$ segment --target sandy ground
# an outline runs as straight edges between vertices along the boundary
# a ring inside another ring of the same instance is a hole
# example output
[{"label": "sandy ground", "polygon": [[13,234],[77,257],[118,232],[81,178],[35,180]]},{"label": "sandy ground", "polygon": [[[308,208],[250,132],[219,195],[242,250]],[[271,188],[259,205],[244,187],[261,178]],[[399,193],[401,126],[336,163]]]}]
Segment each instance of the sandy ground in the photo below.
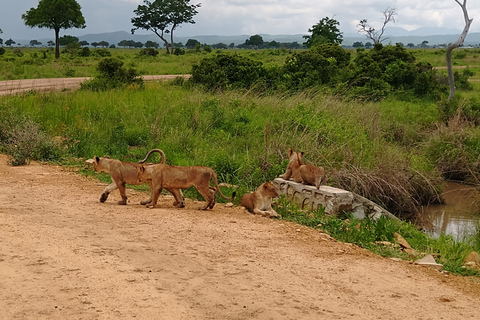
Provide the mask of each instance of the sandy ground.
[{"label": "sandy ground", "polygon": [[334,241],[318,231],[283,221],[254,216],[237,207],[229,208],[219,203],[210,211],[198,211],[199,202],[188,201],[185,209],[174,208],[170,196],[161,197],[161,208],[147,209],[138,204],[147,194],[126,190],[130,200],[127,206],[116,205],[120,198],[118,191],[113,192],[105,203],[99,203],[99,197],[105,186],[96,181],[56,167],[35,163],[21,167],[7,166],[7,156],[0,156],[0,319],[383,319],[479,319],[480,283],[473,279],[444,274],[429,268],[379,257],[355,246]]},{"label": "sandy ground", "polygon": [[[39,91],[68,90],[75,90],[80,88],[80,83],[91,78],[89,77],[75,77],[73,78],[62,78],[28,79],[16,80],[0,81],[0,95],[16,94],[32,90]],[[146,75],[142,77],[144,81],[170,80],[176,77],[181,76],[188,79],[191,75]]]}]

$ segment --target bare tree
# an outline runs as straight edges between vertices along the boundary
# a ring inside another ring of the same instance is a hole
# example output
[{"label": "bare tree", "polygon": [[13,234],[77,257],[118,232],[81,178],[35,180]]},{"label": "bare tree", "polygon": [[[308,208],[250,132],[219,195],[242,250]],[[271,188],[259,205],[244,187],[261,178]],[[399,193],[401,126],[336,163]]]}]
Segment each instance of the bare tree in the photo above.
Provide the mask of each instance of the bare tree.
[{"label": "bare tree", "polygon": [[364,34],[366,38],[371,40],[375,43],[380,43],[389,37],[383,37],[385,30],[387,24],[391,22],[395,23],[396,22],[395,18],[398,14],[395,7],[389,7],[383,11],[382,26],[380,30],[376,30],[376,29],[369,25],[367,19],[362,19],[357,26],[358,28],[358,32]]},{"label": "bare tree", "polygon": [[463,4],[458,0],[453,0],[459,4],[463,11],[465,23],[465,27],[462,33],[457,41],[449,45],[446,50],[446,56],[448,75],[450,90],[448,101],[452,99],[455,93],[455,88],[453,71],[451,55],[453,50],[463,44],[469,30],[471,24],[473,20],[469,18],[467,10],[466,5],[467,0],[463,0]]}]

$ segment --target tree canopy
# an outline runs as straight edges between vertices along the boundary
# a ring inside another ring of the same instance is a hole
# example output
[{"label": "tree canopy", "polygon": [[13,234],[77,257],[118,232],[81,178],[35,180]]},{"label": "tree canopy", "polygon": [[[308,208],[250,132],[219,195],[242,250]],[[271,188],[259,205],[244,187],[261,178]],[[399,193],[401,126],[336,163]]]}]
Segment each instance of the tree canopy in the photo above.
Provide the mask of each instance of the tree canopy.
[{"label": "tree canopy", "polygon": [[[157,0],[151,1],[147,0],[143,0],[144,5],[139,5],[134,12],[136,16],[131,19],[133,25],[132,34],[139,29],[143,29],[153,31],[165,44],[167,53],[173,53],[174,47],[173,34],[175,29],[180,25],[184,23],[188,23],[195,24],[193,17],[198,13],[196,9],[202,5],[200,4],[189,4],[190,0]],[[166,34],[170,34],[170,47],[166,38]]]},{"label": "tree canopy", "polygon": [[326,17],[322,19],[318,23],[308,30],[311,34],[302,37],[307,40],[304,44],[309,48],[323,44],[332,43],[341,44],[343,40],[343,33],[338,29],[339,22],[332,18]]},{"label": "tree canopy", "polygon": [[58,58],[60,54],[59,49],[59,35],[60,29],[81,28],[86,28],[85,20],[82,13],[80,4],[75,0],[40,0],[37,8],[32,8],[22,15],[22,18],[27,26],[52,29],[55,31],[55,45],[56,43],[55,57]]}]

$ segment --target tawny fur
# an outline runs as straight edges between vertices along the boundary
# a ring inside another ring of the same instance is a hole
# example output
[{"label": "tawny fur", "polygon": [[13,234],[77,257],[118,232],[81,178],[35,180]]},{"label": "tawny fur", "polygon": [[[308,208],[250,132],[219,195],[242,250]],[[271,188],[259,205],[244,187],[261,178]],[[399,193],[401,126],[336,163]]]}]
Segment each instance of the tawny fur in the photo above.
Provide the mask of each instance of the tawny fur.
[{"label": "tawny fur", "polygon": [[260,215],[273,218],[281,216],[272,208],[272,198],[278,197],[278,193],[273,183],[269,182],[265,182],[257,188],[254,192],[242,195],[241,206],[246,208],[249,212]]},{"label": "tawny fur", "polygon": [[[215,204],[215,198],[217,190],[223,198],[230,200],[235,197],[235,191],[230,198],[224,195],[219,188],[216,174],[211,168],[202,166],[175,166],[157,165],[154,167],[139,167],[137,171],[138,179],[142,181],[150,181],[151,185],[151,202],[148,207],[155,207],[159,196],[163,188],[178,189],[185,189],[194,186],[206,201],[205,206],[198,208],[201,210],[212,209]],[[210,187],[210,179],[213,179],[215,187]]]},{"label": "tawny fur", "polygon": [[302,159],[305,152],[298,152],[288,149],[289,161],[286,171],[283,175],[279,177],[288,180],[291,178],[296,182],[316,186],[317,190],[323,182],[324,184],[326,178],[325,171],[323,167],[317,167],[310,164],[303,164]]},{"label": "tawny fur", "polygon": [[[107,156],[102,157],[94,156],[94,158],[86,161],[86,163],[94,165],[94,170],[97,172],[104,172],[110,174],[112,181],[110,185],[106,187],[101,196],[100,201],[102,203],[106,201],[110,193],[118,188],[122,198],[123,199],[117,203],[123,205],[127,205],[127,199],[125,187],[125,184],[138,185],[145,183],[138,179],[138,167],[142,166],[141,164],[129,162],[123,162],[116,159],[112,159]],[[183,196],[181,190],[175,190],[168,190],[175,198],[174,206],[184,206]],[[164,152],[158,149],[154,149],[149,152],[143,162],[147,159],[151,153],[156,152],[160,153],[162,157],[160,164],[163,165],[165,158]],[[146,204],[151,202],[151,197],[150,199],[142,201],[141,204]],[[153,167],[159,164],[149,164],[147,167]],[[149,186],[151,188],[150,183]]]}]

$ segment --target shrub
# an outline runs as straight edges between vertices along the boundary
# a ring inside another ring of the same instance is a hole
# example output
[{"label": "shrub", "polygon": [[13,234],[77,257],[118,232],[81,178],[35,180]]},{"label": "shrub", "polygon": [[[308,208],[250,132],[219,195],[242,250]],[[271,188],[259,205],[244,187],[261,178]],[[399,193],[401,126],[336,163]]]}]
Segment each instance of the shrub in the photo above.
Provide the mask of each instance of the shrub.
[{"label": "shrub", "polygon": [[91,55],[91,51],[90,48],[86,47],[83,47],[82,49],[78,51],[78,55],[82,57],[89,57]]},{"label": "shrub", "polygon": [[237,55],[224,54],[220,54],[213,57],[203,59],[199,64],[193,65],[191,81],[194,83],[202,84],[209,89],[244,88],[250,88],[258,81],[265,76],[266,71],[261,62]]},{"label": "shrub", "polygon": [[105,57],[109,57],[111,56],[111,52],[108,50],[104,48],[100,48],[93,51],[92,55],[96,56]]},{"label": "shrub", "polygon": [[153,48],[143,48],[139,53],[140,56],[152,56],[154,57],[158,55],[159,53],[159,51]]},{"label": "shrub", "polygon": [[137,84],[143,87],[143,80],[137,76],[139,75],[134,68],[124,69],[122,61],[116,58],[104,58],[99,63],[97,67],[98,75],[91,80],[87,80],[81,84],[81,89],[89,89],[95,91],[106,90],[125,86],[133,84]]},{"label": "shrub", "polygon": [[0,55],[3,55],[5,53],[5,49],[2,47],[0,47]]},{"label": "shrub", "polygon": [[185,50],[182,48],[178,48],[177,46],[174,50],[174,55],[178,55],[177,56],[181,55],[185,55]]}]

